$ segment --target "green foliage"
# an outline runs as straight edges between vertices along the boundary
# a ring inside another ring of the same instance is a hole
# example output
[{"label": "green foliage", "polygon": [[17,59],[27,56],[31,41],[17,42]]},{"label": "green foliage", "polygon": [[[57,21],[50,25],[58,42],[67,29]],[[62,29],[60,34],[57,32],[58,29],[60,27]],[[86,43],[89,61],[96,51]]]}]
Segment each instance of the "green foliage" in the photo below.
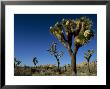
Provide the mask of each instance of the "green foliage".
[{"label": "green foliage", "polygon": [[20,59],[19,61],[15,56],[14,58],[14,67],[16,67],[20,65],[21,63]]},{"label": "green foliage", "polygon": [[85,54],[84,52],[84,57],[87,61],[88,62],[89,62],[91,57],[94,52],[93,48],[92,50],[88,50]]},{"label": "green foliage", "polygon": [[50,50],[46,50],[50,52],[49,53],[55,57],[57,61],[58,66],[58,70],[60,73],[60,57],[64,56],[63,55],[63,52],[61,50],[60,53],[58,52],[56,47],[57,43],[53,42],[52,43],[49,49]]},{"label": "green foliage", "polygon": [[32,61],[35,66],[36,66],[36,65],[38,62],[37,57],[33,57],[33,60]]},{"label": "green foliage", "polygon": [[57,59],[58,59],[63,56],[64,53],[62,51],[58,52],[57,45],[57,43],[53,42],[52,43],[50,47],[47,51],[49,51],[50,54],[55,56],[56,58]]},{"label": "green foliage", "polygon": [[92,28],[92,24],[93,24],[91,20],[89,18],[85,17],[80,17],[82,18],[72,19],[62,19],[62,20],[59,24],[58,22],[52,27],[50,27],[50,31],[64,46],[65,47],[70,46],[71,48],[72,44],[72,38],[74,35],[74,45],[77,46],[81,47],[82,46],[88,43],[92,36],[93,38],[94,34]]},{"label": "green foliage", "polygon": [[64,35],[63,32],[61,25],[60,26],[56,26],[56,24],[54,27],[50,27],[51,30],[49,31],[63,44],[66,48],[66,40]]}]

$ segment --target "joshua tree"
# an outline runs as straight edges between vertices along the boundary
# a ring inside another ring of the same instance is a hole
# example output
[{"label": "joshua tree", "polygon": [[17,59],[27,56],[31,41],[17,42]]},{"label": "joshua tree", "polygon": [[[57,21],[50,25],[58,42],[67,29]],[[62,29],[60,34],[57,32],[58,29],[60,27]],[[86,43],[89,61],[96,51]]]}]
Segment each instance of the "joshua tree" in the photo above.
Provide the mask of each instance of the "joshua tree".
[{"label": "joshua tree", "polygon": [[50,51],[49,52],[52,56],[53,54],[56,59],[58,64],[58,72],[60,72],[60,57],[64,56],[63,55],[63,52],[61,50],[59,54],[56,47],[57,43],[53,42],[52,43],[49,49],[49,50],[46,51]]},{"label": "joshua tree", "polygon": [[67,70],[66,64],[65,63],[64,67],[65,73]]},{"label": "joshua tree", "polygon": [[[75,19],[61,19],[63,20],[59,23],[58,21],[54,26],[50,27],[50,31],[63,45],[68,51],[71,58],[72,71],[72,75],[76,75],[77,74],[76,65],[76,55],[78,51],[78,49],[89,42],[90,40],[94,35],[92,28],[92,22],[89,18],[85,17],[80,17],[82,18],[78,18],[74,20]],[[72,46],[73,45],[75,46]]]},{"label": "joshua tree", "polygon": [[32,61],[34,65],[35,67],[38,62],[37,57],[34,57]]},{"label": "joshua tree", "polygon": [[21,61],[19,60],[16,59],[18,58],[14,57],[14,67],[16,67],[20,65],[21,63]]},{"label": "joshua tree", "polygon": [[88,50],[87,53],[84,53],[84,57],[86,60],[88,64],[88,71],[90,74],[90,70],[89,65],[90,59],[92,55],[94,52],[94,50]]}]

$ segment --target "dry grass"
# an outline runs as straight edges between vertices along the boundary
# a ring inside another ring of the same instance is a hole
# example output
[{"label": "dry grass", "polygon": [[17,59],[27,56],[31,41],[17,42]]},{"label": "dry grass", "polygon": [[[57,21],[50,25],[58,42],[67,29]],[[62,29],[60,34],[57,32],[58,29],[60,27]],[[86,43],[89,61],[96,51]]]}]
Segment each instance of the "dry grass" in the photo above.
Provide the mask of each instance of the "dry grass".
[{"label": "dry grass", "polygon": [[[50,67],[43,65],[45,66],[39,66],[35,68],[36,67],[26,67],[28,68],[22,67],[16,67],[14,71],[14,75],[17,76],[71,76],[72,72],[71,70],[71,66],[67,66],[69,65],[66,66],[66,71],[64,67],[65,66],[59,67],[61,68],[61,72],[59,72],[61,73],[57,72],[57,67],[53,66],[54,67]],[[77,76],[96,76],[97,74],[97,64],[93,62],[92,62],[88,65],[90,65],[90,72],[88,71],[88,67],[86,62],[81,62],[83,63],[77,64]]]}]

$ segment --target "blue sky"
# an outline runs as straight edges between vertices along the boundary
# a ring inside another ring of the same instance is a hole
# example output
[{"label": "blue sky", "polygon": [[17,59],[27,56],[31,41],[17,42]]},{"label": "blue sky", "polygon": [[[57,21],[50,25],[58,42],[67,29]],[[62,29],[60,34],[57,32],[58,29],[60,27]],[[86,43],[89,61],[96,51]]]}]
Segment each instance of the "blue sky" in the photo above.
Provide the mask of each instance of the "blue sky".
[{"label": "blue sky", "polygon": [[33,65],[32,60],[32,59],[35,55],[37,57],[39,62],[38,65],[43,64],[57,64],[57,62],[55,58],[46,51],[49,47],[52,41],[56,41],[57,43],[57,47],[59,51],[63,51],[64,53],[63,57],[60,59],[61,65],[67,64],[69,63],[70,65],[71,61],[70,57],[67,51],[63,46],[49,31],[50,26],[52,26],[58,21],[60,22],[63,18],[68,19],[73,19],[78,18],[82,16],[85,16],[89,18],[93,21],[93,30],[95,31],[95,35],[88,44],[82,47],[78,50],[77,57],[77,64],[83,61],[84,61],[84,52],[86,52],[88,48],[89,49],[94,49],[95,51],[95,52],[91,58],[91,61],[97,58],[97,15],[95,14],[15,14],[14,17],[14,56],[20,60],[21,60],[23,65],[25,64],[31,66]]}]

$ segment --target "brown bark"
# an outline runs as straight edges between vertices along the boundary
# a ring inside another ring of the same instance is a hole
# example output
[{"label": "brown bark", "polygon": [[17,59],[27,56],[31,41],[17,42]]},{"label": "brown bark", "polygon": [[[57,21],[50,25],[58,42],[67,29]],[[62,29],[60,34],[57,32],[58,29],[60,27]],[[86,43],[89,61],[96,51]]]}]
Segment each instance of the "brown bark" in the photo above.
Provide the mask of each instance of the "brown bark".
[{"label": "brown bark", "polygon": [[71,63],[72,69],[72,73],[73,77],[75,75],[77,75],[76,62],[76,55],[72,53],[70,56],[71,56]]},{"label": "brown bark", "polygon": [[90,74],[89,62],[88,63],[88,71]]},{"label": "brown bark", "polygon": [[60,74],[60,64],[59,60],[55,54],[55,58],[57,59],[58,69],[57,69]]},{"label": "brown bark", "polygon": [[60,74],[60,62],[58,62],[58,71]]},{"label": "brown bark", "polygon": [[76,75],[77,75],[76,62],[76,55],[77,51],[78,50],[74,49],[74,54],[71,48],[69,47],[68,46],[68,51],[70,55],[71,59],[72,74],[73,76]]}]

